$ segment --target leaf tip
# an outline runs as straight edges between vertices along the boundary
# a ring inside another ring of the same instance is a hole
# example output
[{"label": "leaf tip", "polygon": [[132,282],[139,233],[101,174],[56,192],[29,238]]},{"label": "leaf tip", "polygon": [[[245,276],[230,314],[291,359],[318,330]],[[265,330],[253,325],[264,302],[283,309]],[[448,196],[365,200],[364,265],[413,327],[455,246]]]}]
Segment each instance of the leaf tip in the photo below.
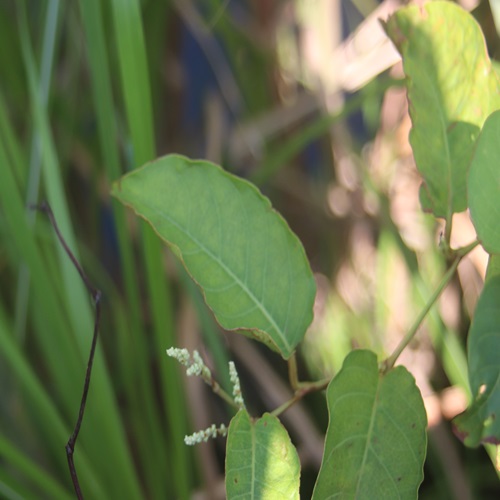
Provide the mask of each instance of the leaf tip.
[{"label": "leaf tip", "polygon": [[119,179],[113,182],[111,187],[110,194],[114,197],[119,197],[119,193],[121,193],[122,189],[122,178],[120,177]]}]

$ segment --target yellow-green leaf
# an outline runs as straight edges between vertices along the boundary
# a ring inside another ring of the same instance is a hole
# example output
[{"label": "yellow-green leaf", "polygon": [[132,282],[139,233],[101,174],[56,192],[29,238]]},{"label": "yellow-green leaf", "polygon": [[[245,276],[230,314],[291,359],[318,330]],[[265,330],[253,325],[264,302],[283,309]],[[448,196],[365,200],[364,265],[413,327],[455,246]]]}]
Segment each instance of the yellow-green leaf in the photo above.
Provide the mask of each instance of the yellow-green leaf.
[{"label": "yellow-green leaf", "polygon": [[287,432],[277,417],[267,413],[257,420],[251,419],[246,410],[241,410],[232,420],[228,432],[226,462],[226,491],[228,499],[266,500],[299,499],[300,472],[300,462],[295,448],[291,442]]},{"label": "yellow-green leaf", "polygon": [[489,116],[485,123],[478,139],[470,167],[468,178],[468,192],[471,217],[479,239],[484,248],[491,254],[500,254],[500,232],[499,228],[500,212],[500,146],[499,142],[500,134],[500,111],[496,111]]},{"label": "yellow-green leaf", "polygon": [[469,379],[474,400],[471,405],[465,412],[454,419],[454,428],[457,435],[463,440],[466,445],[474,447],[482,443],[489,443],[500,444],[500,300],[500,276],[493,273],[486,281],[477,304],[473,321],[469,332],[468,343]]},{"label": "yellow-green leaf", "polygon": [[282,217],[272,209],[270,202],[254,185],[227,172],[211,162],[190,159],[177,155],[169,155],[152,162],[126,175],[113,185],[113,195],[150,223],[161,238],[171,246],[202,291],[206,301],[221,325],[228,330],[238,330],[263,342],[286,358],[292,354],[312,320],[315,284],[303,247]]},{"label": "yellow-green leaf", "polygon": [[409,108],[412,121],[410,140],[417,166],[423,178],[421,200],[423,208],[437,216],[447,218],[453,213],[465,210],[467,206],[466,182],[468,166],[472,156],[475,141],[484,122],[490,113],[500,108],[500,86],[498,77],[492,68],[481,29],[472,16],[464,10],[451,2],[436,1],[404,8],[396,12],[385,25],[387,33],[402,55],[404,71],[407,77]]},{"label": "yellow-green leaf", "polygon": [[372,351],[356,350],[347,355],[341,370],[330,383],[327,391],[329,422],[322,464],[312,499],[321,500],[328,498],[382,499],[416,499],[419,486],[423,478],[423,466],[426,449],[426,414],[421,395],[414,379],[404,367],[399,366],[384,374],[379,373],[376,356]]}]

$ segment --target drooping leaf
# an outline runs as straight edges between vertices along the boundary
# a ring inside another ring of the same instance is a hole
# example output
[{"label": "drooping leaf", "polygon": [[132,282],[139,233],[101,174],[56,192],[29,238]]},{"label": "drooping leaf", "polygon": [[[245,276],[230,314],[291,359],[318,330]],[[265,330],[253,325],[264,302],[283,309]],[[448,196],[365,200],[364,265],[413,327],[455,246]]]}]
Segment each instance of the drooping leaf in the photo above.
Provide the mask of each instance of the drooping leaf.
[{"label": "drooping leaf", "polygon": [[113,185],[113,195],[150,223],[161,238],[165,240],[179,257],[192,277],[200,287],[207,303],[222,326],[229,330],[239,330],[263,342],[287,359],[303,337],[312,319],[312,309],[315,293],[315,283],[301,243],[280,215],[272,209],[269,201],[250,183],[226,172],[216,165],[206,161],[191,160],[179,155],[168,155],[126,175]]},{"label": "drooping leaf", "polygon": [[257,420],[252,420],[245,410],[241,410],[232,420],[229,428],[227,440],[226,469],[226,493],[229,500],[235,498],[256,499],[299,499],[300,469],[300,464],[296,450],[291,442],[286,430],[277,418],[267,413]]},{"label": "drooping leaf", "polygon": [[467,207],[466,182],[467,170],[473,151],[475,141],[484,122],[489,114],[500,107],[500,86],[498,77],[492,68],[480,27],[471,15],[453,3],[436,1],[427,3],[421,6],[413,5],[399,10],[390,18],[385,26],[387,33],[402,55],[404,71],[407,77],[409,108],[412,124],[410,139],[416,163],[423,178],[420,197],[423,209],[445,218],[455,212],[464,211]]},{"label": "drooping leaf", "polygon": [[469,379],[472,393],[475,399],[469,408],[463,413],[454,419],[454,428],[456,433],[464,442],[468,446],[475,447],[482,443],[489,443],[500,444],[500,300],[500,276],[496,275],[487,280],[478,301],[469,334],[468,343]]},{"label": "drooping leaf", "polygon": [[421,395],[411,374],[401,365],[383,375],[379,371],[375,354],[365,350],[355,350],[347,356],[341,370],[330,383],[327,392],[329,421],[322,464],[312,499],[321,500],[334,497],[367,499],[376,498],[390,499],[417,498],[418,488],[423,478],[423,466],[426,450],[426,414]]},{"label": "drooping leaf", "polygon": [[471,217],[479,239],[486,250],[492,254],[500,254],[500,235],[498,222],[500,218],[500,146],[499,142],[500,134],[500,111],[496,111],[489,116],[484,125],[478,140],[471,163],[468,178],[468,194]]}]

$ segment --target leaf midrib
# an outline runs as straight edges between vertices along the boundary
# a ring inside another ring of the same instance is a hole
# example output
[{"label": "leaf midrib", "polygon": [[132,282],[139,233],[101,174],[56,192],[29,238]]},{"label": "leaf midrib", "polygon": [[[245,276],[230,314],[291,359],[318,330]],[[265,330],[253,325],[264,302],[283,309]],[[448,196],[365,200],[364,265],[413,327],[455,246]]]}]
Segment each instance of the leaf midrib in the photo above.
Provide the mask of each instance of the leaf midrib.
[{"label": "leaf midrib", "polygon": [[[237,275],[204,245],[195,237],[172,218],[143,200],[142,203],[145,207],[154,212],[160,217],[164,219],[174,226],[186,236],[192,240],[201,250],[217,264],[237,283],[247,296],[258,308],[271,325],[284,344],[288,352],[290,351],[290,346],[283,331],[278,325],[265,306],[257,298],[247,286],[239,279]],[[145,216],[140,214],[143,218],[149,222]],[[182,255],[182,249],[180,249]],[[270,332],[264,332],[268,334]]]},{"label": "leaf midrib", "polygon": [[378,379],[376,391],[374,397],[371,413],[369,427],[366,436],[366,442],[363,457],[360,468],[360,472],[358,478],[354,498],[358,498],[358,494],[360,486],[362,482],[364,470],[367,461],[368,453],[370,448],[370,444],[371,436],[373,431],[375,419],[377,411],[377,401],[381,386],[380,379]]}]

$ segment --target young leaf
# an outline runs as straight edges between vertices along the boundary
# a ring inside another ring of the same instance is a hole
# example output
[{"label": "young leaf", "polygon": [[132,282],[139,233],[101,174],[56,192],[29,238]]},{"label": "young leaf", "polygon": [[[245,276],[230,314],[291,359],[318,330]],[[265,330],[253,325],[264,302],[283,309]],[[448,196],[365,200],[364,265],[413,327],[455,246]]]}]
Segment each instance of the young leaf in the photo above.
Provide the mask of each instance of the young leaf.
[{"label": "young leaf", "polygon": [[229,330],[238,330],[263,342],[287,359],[303,337],[312,319],[312,309],[315,293],[315,282],[301,244],[281,216],[272,209],[269,200],[262,195],[254,185],[230,174],[211,162],[190,159],[177,155],[169,155],[152,162],[126,175],[113,185],[112,194],[151,224],[160,237],[167,242],[182,261],[191,276],[200,287],[208,304],[221,326]]},{"label": "young leaf", "polygon": [[413,126],[409,137],[417,166],[423,178],[420,197],[423,209],[432,212],[435,216],[447,218],[453,213],[467,209],[466,182],[467,170],[473,151],[475,141],[486,118],[493,111],[500,108],[499,80],[492,68],[480,27],[471,15],[453,3],[436,1],[407,7],[398,11],[390,18],[385,26],[387,33],[402,55],[404,71],[407,77],[409,108]]},{"label": "young leaf", "polygon": [[500,110],[491,114],[486,121],[479,137],[470,167],[468,179],[468,194],[471,217],[479,239],[486,250],[492,254],[500,254],[500,234],[498,230],[498,222],[500,218],[500,148],[498,142],[500,135]]},{"label": "young leaf", "polygon": [[499,356],[500,348],[500,275],[494,275],[486,282],[477,304],[468,339],[469,379],[472,393],[475,398],[470,407],[463,413],[454,419],[455,432],[464,442],[468,446],[475,447],[482,443],[489,443],[500,444],[500,360]]},{"label": "young leaf", "polygon": [[229,500],[233,498],[258,499],[299,499],[300,469],[300,462],[295,448],[292,444],[286,430],[277,418],[267,413],[257,420],[252,420],[245,410],[240,410],[230,423],[227,440],[226,467],[226,493]]},{"label": "young leaf", "polygon": [[411,374],[401,365],[383,375],[379,372],[375,354],[365,350],[354,350],[347,356],[341,370],[330,383],[327,392],[329,421],[322,464],[313,495],[313,499],[320,500],[337,496],[344,498],[417,498],[418,488],[423,478],[423,466],[426,449],[426,414],[421,395]]}]

